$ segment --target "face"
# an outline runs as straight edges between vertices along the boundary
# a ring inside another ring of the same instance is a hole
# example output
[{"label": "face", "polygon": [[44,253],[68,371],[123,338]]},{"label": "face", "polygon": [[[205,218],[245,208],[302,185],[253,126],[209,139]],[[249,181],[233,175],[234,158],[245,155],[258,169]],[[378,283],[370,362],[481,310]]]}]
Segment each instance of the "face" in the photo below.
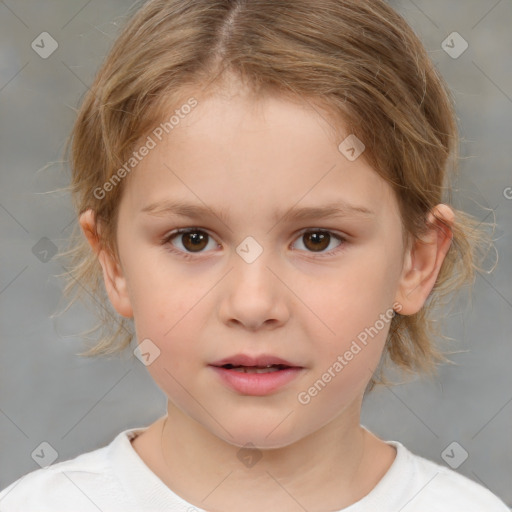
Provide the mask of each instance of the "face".
[{"label": "face", "polygon": [[[147,369],[174,406],[217,437],[239,447],[251,442],[260,448],[284,447],[359,411],[362,394],[379,361],[389,327],[402,269],[402,233],[398,206],[389,186],[365,163],[364,154],[352,162],[341,153],[326,121],[312,108],[275,97],[257,100],[239,92],[232,95],[225,93],[198,100],[198,105],[143,159],[127,179],[119,211],[117,240],[120,258],[117,298],[111,299],[125,315],[133,314],[139,343],[144,339],[149,352],[161,351]],[[227,361],[246,366],[284,363],[291,368],[251,374],[217,367]]]}]

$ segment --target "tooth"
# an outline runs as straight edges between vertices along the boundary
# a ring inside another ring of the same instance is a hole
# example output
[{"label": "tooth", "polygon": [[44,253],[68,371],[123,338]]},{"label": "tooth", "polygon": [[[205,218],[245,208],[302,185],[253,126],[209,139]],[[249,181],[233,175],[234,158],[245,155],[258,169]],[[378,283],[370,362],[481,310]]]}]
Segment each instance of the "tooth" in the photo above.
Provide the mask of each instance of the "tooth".
[{"label": "tooth", "polygon": [[250,367],[241,367],[233,368],[233,370],[244,373],[268,373],[272,372],[279,371],[279,368],[275,367],[271,367],[273,366],[271,365],[264,368]]}]

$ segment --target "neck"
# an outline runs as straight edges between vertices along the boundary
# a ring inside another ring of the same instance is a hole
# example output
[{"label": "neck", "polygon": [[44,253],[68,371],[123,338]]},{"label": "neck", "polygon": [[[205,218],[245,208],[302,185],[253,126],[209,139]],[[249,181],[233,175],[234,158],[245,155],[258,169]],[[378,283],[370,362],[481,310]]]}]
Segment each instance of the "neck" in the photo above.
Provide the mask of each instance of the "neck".
[{"label": "neck", "polygon": [[[153,446],[158,438],[160,462],[154,462],[151,468],[174,492],[198,507],[212,511],[251,510],[338,510],[354,503],[369,493],[388,469],[394,457],[394,449],[376,438],[359,425],[360,404],[356,404],[348,411],[321,429],[285,447],[262,450],[255,448],[233,446],[213,434],[169,402],[168,415],[156,424]],[[375,465],[376,451],[380,451],[384,463]]]}]

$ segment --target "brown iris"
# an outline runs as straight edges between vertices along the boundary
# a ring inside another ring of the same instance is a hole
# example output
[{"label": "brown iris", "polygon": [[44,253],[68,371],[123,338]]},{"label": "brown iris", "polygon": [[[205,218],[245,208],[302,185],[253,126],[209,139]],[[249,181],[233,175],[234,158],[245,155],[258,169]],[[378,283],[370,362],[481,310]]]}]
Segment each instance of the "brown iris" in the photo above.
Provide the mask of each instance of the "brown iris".
[{"label": "brown iris", "polygon": [[328,246],[330,241],[330,234],[326,232],[307,232],[303,234],[304,245],[309,249],[317,252],[325,250]]},{"label": "brown iris", "polygon": [[[197,231],[183,232],[178,235],[182,237],[183,246],[190,252],[201,252],[206,247],[209,235],[204,232],[196,230]],[[313,231],[311,232],[307,232],[302,235],[305,247],[314,252],[322,252],[328,247],[331,237],[330,233],[324,232]]]},{"label": "brown iris", "polygon": [[192,252],[199,252],[206,247],[208,240],[208,234],[200,231],[194,231],[190,232],[182,233],[181,234],[183,245],[186,249]]}]

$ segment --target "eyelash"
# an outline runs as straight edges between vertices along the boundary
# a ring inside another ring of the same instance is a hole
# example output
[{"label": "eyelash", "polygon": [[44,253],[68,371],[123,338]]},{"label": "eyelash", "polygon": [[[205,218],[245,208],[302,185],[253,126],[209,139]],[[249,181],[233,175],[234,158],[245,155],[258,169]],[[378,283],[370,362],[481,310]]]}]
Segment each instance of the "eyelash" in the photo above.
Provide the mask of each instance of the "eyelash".
[{"label": "eyelash", "polygon": [[[208,232],[200,228],[191,227],[193,228],[180,228],[164,236],[161,241],[162,245],[167,245],[169,251],[182,257],[188,261],[196,256],[200,257],[203,252],[191,253],[193,252],[185,252],[174,247],[170,242],[176,237],[182,234],[186,234],[198,232],[206,234],[208,237],[213,238]],[[307,233],[328,233],[336,239],[341,242],[336,248],[326,252],[316,253],[309,251],[313,258],[320,258],[334,255],[345,249],[347,239],[344,237],[326,229],[322,229],[318,228],[314,229],[309,228],[301,231],[297,236],[295,240]]]}]

